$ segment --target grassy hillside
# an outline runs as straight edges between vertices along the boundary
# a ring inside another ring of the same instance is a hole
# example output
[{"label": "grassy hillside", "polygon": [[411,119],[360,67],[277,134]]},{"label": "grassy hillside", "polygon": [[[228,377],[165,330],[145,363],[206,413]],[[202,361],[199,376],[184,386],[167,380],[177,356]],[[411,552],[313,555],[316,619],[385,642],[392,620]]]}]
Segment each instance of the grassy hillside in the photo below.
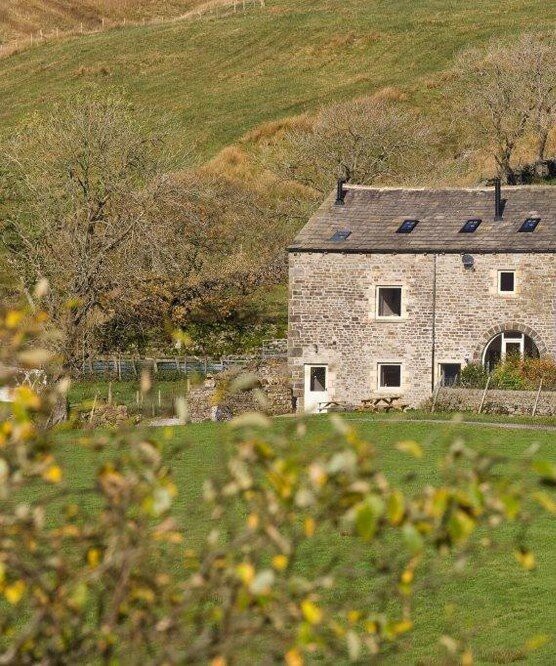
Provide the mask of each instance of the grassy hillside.
[{"label": "grassy hillside", "polygon": [[325,102],[350,98],[389,86],[400,88],[416,101],[438,73],[447,67],[455,53],[467,46],[487,41],[491,36],[549,27],[556,24],[556,1],[508,0],[503,7],[487,0],[397,0],[344,0],[341,4],[335,0],[268,0],[266,8],[222,18],[207,16],[198,20],[121,29],[48,43],[0,60],[0,132],[8,133],[23,116],[70,96],[87,83],[124,87],[138,108],[169,116],[175,146],[184,151],[194,144],[201,157],[209,157],[260,123],[316,109]]},{"label": "grassy hillside", "polygon": [[101,23],[103,18],[109,21],[134,21],[159,17],[169,17],[180,15],[197,6],[208,3],[204,0],[2,0],[0,11],[0,42],[37,33],[41,30],[45,33],[55,30],[69,30],[80,27],[82,23],[85,29],[97,28]]}]

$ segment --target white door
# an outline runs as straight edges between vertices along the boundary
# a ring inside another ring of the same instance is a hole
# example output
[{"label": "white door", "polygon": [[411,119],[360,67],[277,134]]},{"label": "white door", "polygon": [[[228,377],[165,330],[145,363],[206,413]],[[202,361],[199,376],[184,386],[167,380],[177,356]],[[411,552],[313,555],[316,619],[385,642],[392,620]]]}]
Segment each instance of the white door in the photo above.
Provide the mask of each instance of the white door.
[{"label": "white door", "polygon": [[329,401],[328,380],[328,367],[325,365],[305,365],[304,409],[305,413],[315,413],[327,410],[322,406]]}]

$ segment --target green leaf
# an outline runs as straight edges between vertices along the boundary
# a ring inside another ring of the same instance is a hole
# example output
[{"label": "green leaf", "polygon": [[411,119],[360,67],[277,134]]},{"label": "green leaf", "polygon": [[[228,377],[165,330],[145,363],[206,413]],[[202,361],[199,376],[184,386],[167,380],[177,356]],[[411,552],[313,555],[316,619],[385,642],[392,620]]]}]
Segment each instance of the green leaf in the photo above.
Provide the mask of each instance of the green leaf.
[{"label": "green leaf", "polygon": [[381,498],[374,496],[369,496],[359,505],[356,512],[355,525],[357,534],[367,541],[371,540],[375,534],[377,529],[379,519],[384,511],[384,503]]},{"label": "green leaf", "polygon": [[550,461],[546,460],[538,460],[533,463],[533,469],[541,476],[543,480],[552,483],[556,483],[556,464]]},{"label": "green leaf", "polygon": [[420,553],[423,549],[423,539],[421,535],[418,531],[416,527],[411,523],[405,523],[402,529],[402,532],[405,543],[409,550],[413,555]]},{"label": "green leaf", "polygon": [[468,514],[461,510],[455,510],[452,514],[448,522],[448,531],[454,543],[460,543],[466,541],[475,528],[476,523]]},{"label": "green leaf", "polygon": [[405,501],[403,493],[399,490],[395,489],[389,496],[387,506],[387,513],[389,521],[393,525],[397,525],[401,523],[405,510]]}]

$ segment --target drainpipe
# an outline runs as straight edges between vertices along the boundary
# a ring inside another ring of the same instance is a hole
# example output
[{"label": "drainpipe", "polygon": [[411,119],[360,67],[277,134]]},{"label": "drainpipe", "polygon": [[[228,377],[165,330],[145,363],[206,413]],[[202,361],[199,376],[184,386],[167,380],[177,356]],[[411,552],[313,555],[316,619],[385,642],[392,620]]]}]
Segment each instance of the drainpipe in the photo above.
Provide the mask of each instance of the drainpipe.
[{"label": "drainpipe", "polygon": [[433,254],[433,272],[432,295],[432,329],[431,362],[431,390],[434,394],[435,386],[435,379],[436,371],[435,373],[436,353],[436,311],[437,289],[437,254]]}]

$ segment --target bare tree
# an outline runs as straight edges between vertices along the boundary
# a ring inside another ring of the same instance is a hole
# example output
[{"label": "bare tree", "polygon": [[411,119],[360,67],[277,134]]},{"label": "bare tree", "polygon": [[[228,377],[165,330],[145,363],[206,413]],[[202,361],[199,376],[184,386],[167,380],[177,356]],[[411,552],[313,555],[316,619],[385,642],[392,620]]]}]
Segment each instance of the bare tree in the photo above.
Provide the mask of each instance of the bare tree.
[{"label": "bare tree", "polygon": [[556,124],[556,33],[547,36],[527,34],[522,36],[517,47],[517,57],[527,64],[526,70],[533,109],[532,120],[532,127],[536,140],[536,158],[539,164],[545,161],[547,148],[550,135]]},{"label": "bare tree", "polygon": [[33,118],[8,146],[6,156],[12,179],[8,220],[3,226],[3,239],[8,249],[8,259],[24,290],[30,297],[32,285],[46,278],[50,286],[47,302],[50,317],[63,334],[58,346],[68,369],[76,366],[86,345],[92,321],[98,316],[102,300],[120,285],[125,284],[138,268],[135,259],[138,241],[148,235],[145,229],[153,223],[149,211],[156,194],[150,185],[161,168],[163,154],[158,140],[145,132],[128,105],[118,96],[98,98],[92,94],[59,108],[47,119]]},{"label": "bare tree", "polygon": [[454,85],[449,87],[449,97],[458,117],[470,130],[473,135],[483,139],[493,148],[493,155],[499,175],[510,183],[515,182],[515,153],[524,147],[526,138],[533,135],[536,148],[536,161],[544,161],[550,134],[556,123],[556,45],[554,35],[524,34],[518,39],[510,42],[506,39],[491,42],[485,49],[474,49],[464,52],[457,60],[455,70],[456,74]]},{"label": "bare tree", "polygon": [[368,97],[327,107],[317,115],[311,128],[302,127],[294,129],[286,135],[284,160],[288,176],[320,191],[327,191],[336,178],[342,178],[363,184],[369,184],[394,178],[402,180],[412,173],[420,158],[425,154],[432,135],[431,130],[417,114],[404,110],[394,103],[375,97]]}]

